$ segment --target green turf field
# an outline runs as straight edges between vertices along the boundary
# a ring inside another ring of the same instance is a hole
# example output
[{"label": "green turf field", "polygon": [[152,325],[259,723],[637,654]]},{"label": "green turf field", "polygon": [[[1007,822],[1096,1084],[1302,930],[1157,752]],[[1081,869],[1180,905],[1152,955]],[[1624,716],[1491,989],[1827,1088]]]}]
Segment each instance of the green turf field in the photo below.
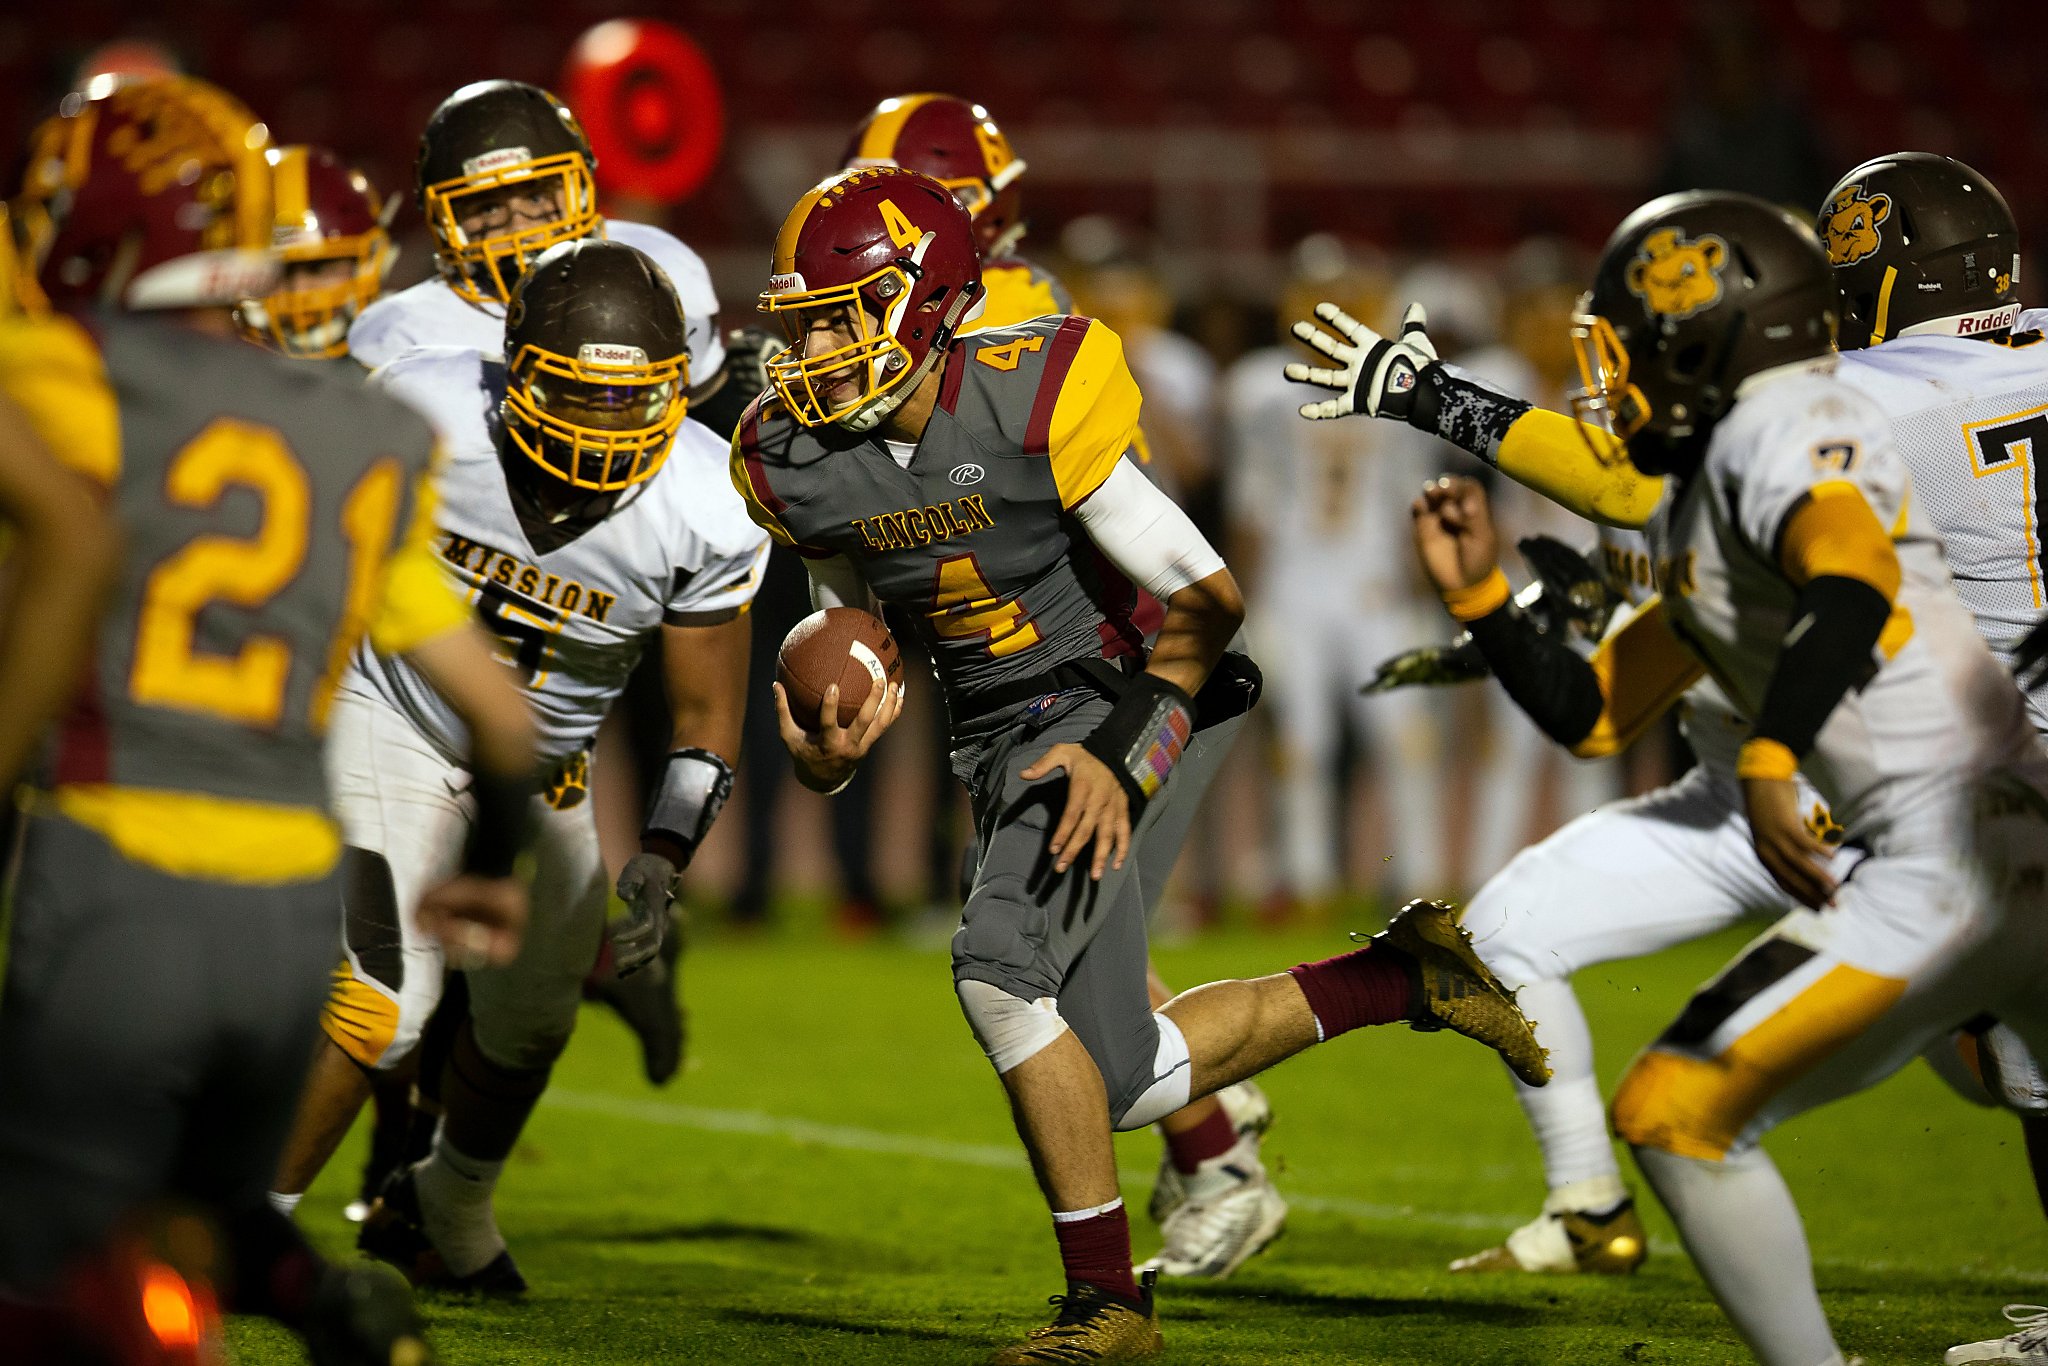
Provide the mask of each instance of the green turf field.
[{"label": "green turf field", "polygon": [[[429,1302],[436,1344],[450,1363],[968,1363],[1045,1318],[1043,1298],[1060,1288],[1053,1242],[996,1084],[954,1006],[943,951],[879,944],[849,947],[794,933],[760,939],[706,936],[687,962],[694,1037],[687,1071],[665,1091],[644,1085],[630,1038],[610,1016],[591,1009],[500,1190],[500,1222],[535,1292],[520,1306]],[[1541,1195],[1539,1166],[1498,1063],[1467,1040],[1387,1028],[1350,1036],[1288,1063],[1265,1079],[1278,1115],[1266,1154],[1295,1210],[1286,1236],[1227,1283],[1168,1285],[1160,1297],[1170,1358],[1201,1363],[1722,1363],[1748,1360],[1679,1251],[1661,1211],[1646,1209],[1657,1252],[1630,1281],[1451,1277],[1443,1264],[1490,1242],[1532,1212]],[[2011,1119],[1965,1106],[1918,1064],[1881,1089],[1798,1122],[1770,1142],[1806,1212],[1823,1290],[1843,1346],[1875,1365],[1935,1362],[1951,1342],[1993,1334],[2003,1302],[2044,1298],[2048,1238]],[[1608,1081],[1742,938],[1728,935],[1648,961],[1589,971],[1580,978]],[[1335,950],[1331,936],[1221,934],[1159,954],[1176,984],[1263,972]],[[300,1220],[336,1252],[349,1245],[341,1215],[362,1149],[354,1141],[304,1203]],[[1141,1257],[1156,1245],[1142,1214],[1159,1143],[1143,1132],[1119,1140]],[[244,1362],[299,1361],[282,1335],[256,1324],[237,1331]]]}]

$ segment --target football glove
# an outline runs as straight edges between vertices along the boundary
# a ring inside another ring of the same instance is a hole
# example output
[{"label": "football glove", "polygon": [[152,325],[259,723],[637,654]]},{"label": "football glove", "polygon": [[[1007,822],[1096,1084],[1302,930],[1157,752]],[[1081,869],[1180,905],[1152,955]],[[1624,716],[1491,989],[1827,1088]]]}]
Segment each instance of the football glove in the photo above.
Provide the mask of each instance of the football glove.
[{"label": "football glove", "polygon": [[1541,594],[1533,599],[1525,593],[1518,599],[1545,633],[1561,631],[1597,641],[1604,635],[1617,602],[1603,576],[1583,554],[1556,538],[1537,534],[1517,541],[1518,550],[1541,586]]},{"label": "football glove", "polygon": [[759,328],[730,329],[725,338],[726,357],[725,369],[731,383],[738,384],[743,392],[754,394],[765,390],[769,383],[767,368],[769,361],[786,349],[788,342]]},{"label": "football glove", "polygon": [[1373,678],[1358,689],[1362,695],[1372,695],[1410,686],[1443,686],[1475,681],[1490,676],[1490,669],[1469,636],[1462,634],[1449,644],[1418,647],[1390,657],[1379,664]]},{"label": "football glove", "polygon": [[631,858],[622,870],[615,889],[625,908],[624,914],[608,922],[606,932],[613,951],[616,970],[623,978],[656,958],[669,927],[674,885],[680,872],[670,860],[657,853],[642,852]]},{"label": "football glove", "polygon": [[1411,304],[1404,313],[1398,338],[1388,339],[1330,302],[1321,302],[1314,313],[1323,326],[1305,319],[1292,323],[1291,335],[1337,363],[1335,369],[1294,362],[1285,365],[1285,378],[1338,391],[1336,397],[1302,405],[1298,412],[1309,419],[1333,419],[1355,414],[1407,421],[1421,371],[1439,359],[1426,331],[1426,315],[1422,304]]}]

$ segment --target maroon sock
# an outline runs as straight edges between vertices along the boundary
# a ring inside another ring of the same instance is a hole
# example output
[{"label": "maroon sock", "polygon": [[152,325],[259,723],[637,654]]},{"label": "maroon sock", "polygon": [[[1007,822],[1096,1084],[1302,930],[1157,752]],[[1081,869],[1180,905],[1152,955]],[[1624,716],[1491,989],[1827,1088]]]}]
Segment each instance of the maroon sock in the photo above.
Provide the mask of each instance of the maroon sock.
[{"label": "maroon sock", "polygon": [[1165,1139],[1175,1170],[1184,1175],[1195,1173],[1201,1162],[1221,1156],[1236,1145],[1237,1133],[1226,1112],[1218,1104],[1208,1117],[1192,1128],[1178,1132],[1166,1132]]},{"label": "maroon sock", "polygon": [[1086,1282],[1127,1300],[1136,1301],[1140,1296],[1132,1268],[1131,1243],[1127,1212],[1120,1199],[1112,1209],[1071,1219],[1055,1218],[1055,1231],[1068,1283]]},{"label": "maroon sock", "polygon": [[1418,992],[1414,961],[1400,950],[1369,942],[1365,947],[1318,962],[1301,964],[1290,969],[1316,1018],[1323,1042],[1359,1027],[1391,1023],[1415,1017]]}]

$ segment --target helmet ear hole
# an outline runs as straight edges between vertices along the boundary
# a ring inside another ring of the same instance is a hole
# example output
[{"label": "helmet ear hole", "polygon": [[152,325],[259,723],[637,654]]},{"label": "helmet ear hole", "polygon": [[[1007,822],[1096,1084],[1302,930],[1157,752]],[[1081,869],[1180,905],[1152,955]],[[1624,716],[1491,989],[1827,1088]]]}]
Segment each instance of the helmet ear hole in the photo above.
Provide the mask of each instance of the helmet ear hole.
[{"label": "helmet ear hole", "polygon": [[1696,341],[1678,350],[1669,366],[1672,377],[1689,380],[1698,376],[1705,366],[1710,350],[1704,342]]}]

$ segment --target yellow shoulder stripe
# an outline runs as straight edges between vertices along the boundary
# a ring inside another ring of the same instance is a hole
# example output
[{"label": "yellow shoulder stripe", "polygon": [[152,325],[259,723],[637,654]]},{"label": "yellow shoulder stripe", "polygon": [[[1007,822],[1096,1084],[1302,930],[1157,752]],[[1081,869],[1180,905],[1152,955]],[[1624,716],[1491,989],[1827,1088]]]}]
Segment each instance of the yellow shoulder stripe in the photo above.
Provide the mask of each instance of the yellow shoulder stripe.
[{"label": "yellow shoulder stripe", "polygon": [[1627,748],[1705,672],[1701,664],[1666,622],[1662,598],[1655,598],[1603,640],[1590,661],[1600,684],[1604,706],[1593,730],[1573,748],[1573,753],[1584,758],[1605,757]]},{"label": "yellow shoulder stripe", "polygon": [[122,468],[118,404],[95,341],[83,326],[63,314],[19,314],[0,320],[0,389],[24,410],[37,435],[61,463],[108,487],[116,481]]},{"label": "yellow shoulder stripe", "polygon": [[1072,508],[1100,486],[1136,438],[1142,400],[1138,385],[1126,362],[1120,337],[1103,323],[1091,320],[1064,376],[1051,417],[1047,448],[1063,508]]},{"label": "yellow shoulder stripe", "polygon": [[743,450],[743,435],[746,425],[744,420],[740,430],[735,433],[730,449],[729,474],[734,487],[741,497],[752,520],[781,545],[794,547],[795,541],[776,516],[769,511],[754,486],[751,470]]},{"label": "yellow shoulder stripe", "polygon": [[1895,599],[1902,577],[1892,538],[1858,487],[1845,480],[1831,480],[1815,485],[1789,515],[1779,535],[1778,557],[1781,568],[1797,586],[1822,576],[1848,577],[1870,585],[1889,601]]},{"label": "yellow shoulder stripe", "polygon": [[1596,522],[1627,529],[1641,529],[1662,498],[1663,480],[1641,474],[1627,459],[1622,443],[1611,434],[1546,409],[1532,409],[1512,424],[1502,440],[1495,463],[1503,473],[1571,511]]},{"label": "yellow shoulder stripe", "polygon": [[437,502],[432,472],[421,475],[416,485],[413,516],[404,538],[387,563],[382,595],[367,631],[372,645],[378,652],[389,655],[405,653],[468,622],[471,609],[452,589],[436,546],[438,531],[435,518]]}]

